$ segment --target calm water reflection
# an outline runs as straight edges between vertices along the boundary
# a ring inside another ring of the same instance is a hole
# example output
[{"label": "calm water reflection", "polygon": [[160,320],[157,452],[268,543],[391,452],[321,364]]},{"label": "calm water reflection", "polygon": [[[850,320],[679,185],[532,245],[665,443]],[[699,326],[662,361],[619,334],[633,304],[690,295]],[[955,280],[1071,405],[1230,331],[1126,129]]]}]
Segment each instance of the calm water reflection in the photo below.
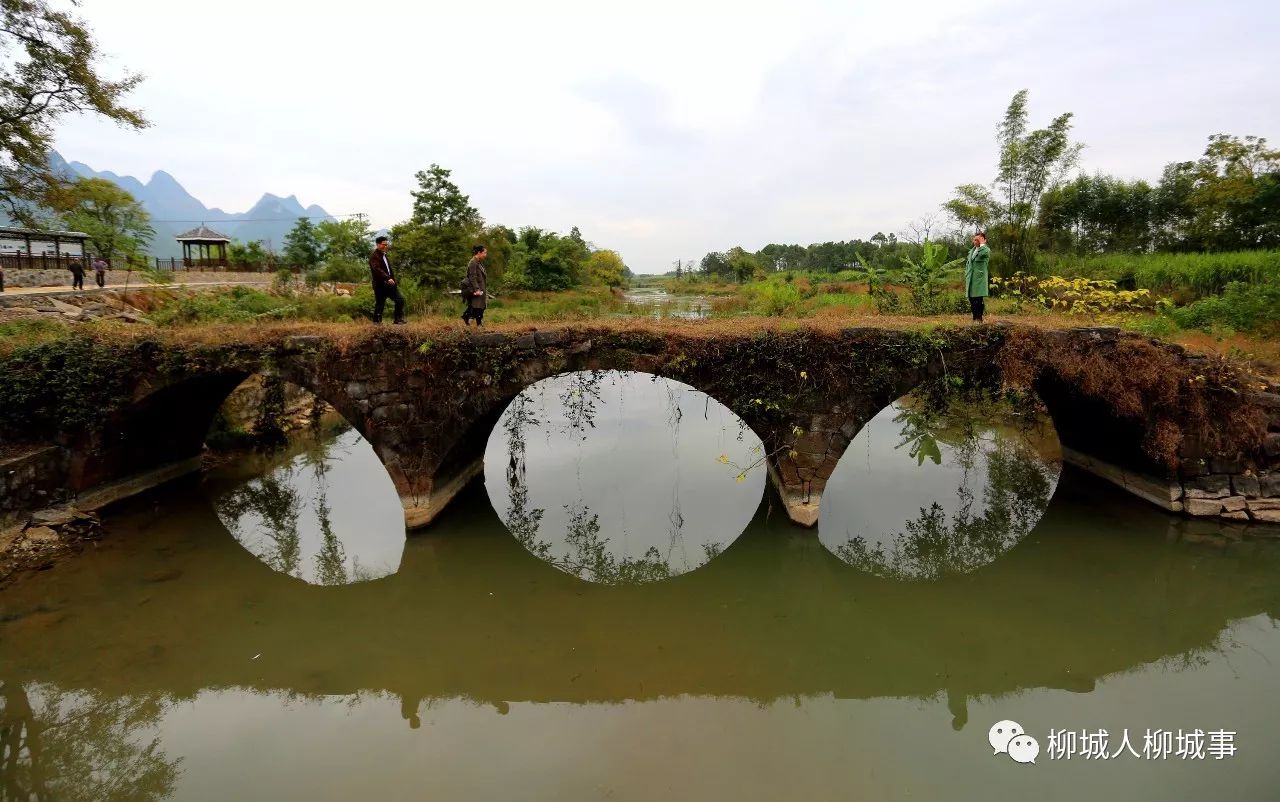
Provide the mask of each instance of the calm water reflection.
[{"label": "calm water reflection", "polygon": [[562,570],[594,583],[623,584],[661,580],[691,571],[719,555],[745,528],[760,500],[766,476],[759,439],[728,408],[685,384],[640,373],[608,371],[571,373],[541,381],[521,393],[504,412],[489,441],[485,456],[485,484],[491,501],[510,532],[533,554]]},{"label": "calm water reflection", "polygon": [[707,317],[711,310],[711,302],[707,296],[672,294],[660,287],[635,287],[625,291],[624,300],[634,308],[645,311],[652,317],[657,318],[701,319]]},{"label": "calm water reflection", "polygon": [[344,421],[328,421],[322,431],[302,433],[285,451],[243,457],[207,474],[207,488],[219,518],[240,544],[276,571],[319,585],[336,585],[388,576],[398,570],[405,534],[402,508],[395,488],[370,444]]},{"label": "calm water reflection", "polygon": [[1046,511],[1061,473],[1061,451],[1051,421],[1042,409],[1015,407],[1008,400],[983,404],[955,403],[941,412],[909,396],[880,412],[855,436],[824,491],[819,527],[820,541],[847,564],[887,577],[935,580],[948,575],[968,573],[995,560],[1025,538]]},{"label": "calm water reflection", "polygon": [[[106,516],[108,537],[80,556],[0,590],[0,800],[150,800],[778,800],[1271,800],[1280,784],[1280,543],[1230,540],[1212,548],[1196,541],[1229,528],[1167,517],[1068,467],[1041,521],[1017,546],[979,571],[918,583],[882,578],[848,566],[764,499],[732,548],[678,581],[619,587],[588,583],[533,557],[508,531],[477,482],[427,531],[401,540],[395,575],[331,588],[306,584],[258,559],[230,536],[199,479],[184,481],[117,507]],[[986,730],[1000,719],[1016,719],[1045,745],[1048,730],[1187,728],[1234,730],[1240,752],[1230,760],[1047,760],[1028,767],[992,757]],[[325,478],[334,531],[354,550],[338,520],[353,508],[352,533],[370,513],[364,470],[345,475],[333,464]],[[607,431],[611,415],[583,400],[577,433]],[[298,566],[315,565],[316,546],[299,546]],[[575,477],[578,447],[573,445],[561,471]],[[566,436],[557,429],[538,436],[542,448]],[[357,497],[339,500],[339,475]],[[710,485],[742,486],[718,472]],[[683,423],[703,411],[680,406]],[[729,426],[724,447],[739,442]]]}]

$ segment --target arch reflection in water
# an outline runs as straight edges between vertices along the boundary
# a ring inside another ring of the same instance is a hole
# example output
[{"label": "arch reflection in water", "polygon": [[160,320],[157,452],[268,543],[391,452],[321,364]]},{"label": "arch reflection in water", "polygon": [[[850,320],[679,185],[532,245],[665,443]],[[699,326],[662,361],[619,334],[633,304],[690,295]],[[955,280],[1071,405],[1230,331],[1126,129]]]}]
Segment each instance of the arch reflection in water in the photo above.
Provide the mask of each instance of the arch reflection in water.
[{"label": "arch reflection in water", "polygon": [[911,394],[883,409],[854,438],[829,481],[822,503],[818,534],[824,546],[850,565],[883,576],[904,579],[933,579],[970,572],[993,561],[1021,541],[1037,523],[1047,507],[1061,473],[1061,448],[1051,421],[1040,403],[1031,400],[953,401],[943,410]]},{"label": "arch reflection in water", "polygon": [[766,473],[760,440],[734,413],[707,395],[679,382],[635,372],[600,371],[565,374],[538,382],[521,393],[504,412],[489,439],[485,455],[485,484],[491,503],[513,535],[536,556],[584,580],[610,585],[661,580],[693,570],[715,557],[745,529],[761,500]]},{"label": "arch reflection in water", "polygon": [[218,517],[238,542],[272,569],[316,585],[339,585],[387,576],[398,571],[405,540],[404,517],[397,492],[370,444],[351,426],[338,417],[294,438],[282,451],[246,456],[209,472],[205,481]]}]

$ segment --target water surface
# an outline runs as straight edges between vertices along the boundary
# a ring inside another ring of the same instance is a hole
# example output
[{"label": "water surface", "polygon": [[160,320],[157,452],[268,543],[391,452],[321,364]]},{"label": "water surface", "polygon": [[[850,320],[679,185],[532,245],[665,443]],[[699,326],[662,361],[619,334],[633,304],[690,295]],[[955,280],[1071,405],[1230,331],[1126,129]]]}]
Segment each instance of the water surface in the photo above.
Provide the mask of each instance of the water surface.
[{"label": "water surface", "polygon": [[[885,577],[844,563],[811,532],[792,527],[767,493],[755,496],[746,530],[705,565],[673,578],[633,586],[589,582],[535,556],[509,532],[481,482],[471,485],[429,530],[403,539],[394,574],[332,587],[300,581],[238,542],[220,516],[213,486],[194,477],[119,506],[107,515],[108,538],[76,559],[23,578],[0,593],[1,798],[228,800],[454,799],[459,800],[993,800],[1271,800],[1280,784],[1280,554],[1269,540],[1221,540],[1222,526],[1170,518],[1066,467],[1041,520],[1014,545],[983,564],[933,579]],[[991,753],[987,728],[1000,719],[1017,719],[1044,746],[1050,729],[1128,730],[1139,738],[1146,728],[1233,730],[1239,753],[1225,760],[1049,760],[1023,766]],[[335,464],[326,476],[333,531],[348,555],[357,555],[385,477],[363,465],[342,483],[362,501],[356,514],[339,514]],[[668,441],[629,469],[636,477],[673,472]],[[914,503],[919,489],[903,481],[879,492],[883,505]],[[315,498],[314,470],[292,473],[300,498]],[[339,436],[325,460],[362,460]],[[303,504],[297,520],[304,541],[321,528]]]}]

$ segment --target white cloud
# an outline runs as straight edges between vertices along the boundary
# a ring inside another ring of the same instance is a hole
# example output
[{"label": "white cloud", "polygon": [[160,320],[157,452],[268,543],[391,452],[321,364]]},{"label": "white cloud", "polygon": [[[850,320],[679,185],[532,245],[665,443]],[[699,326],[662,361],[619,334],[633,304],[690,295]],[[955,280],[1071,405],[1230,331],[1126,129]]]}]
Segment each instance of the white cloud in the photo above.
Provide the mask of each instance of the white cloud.
[{"label": "white cloud", "polygon": [[64,125],[57,145],[67,158],[142,177],[165,168],[208,205],[244,210],[264,191],[290,194],[338,213],[364,211],[381,227],[407,216],[412,174],[433,162],[444,164],[489,221],[566,230],[575,224],[598,245],[617,249],[639,271],[664,271],[672,261],[739,244],[756,248],[770,241],[821,241],[895,230],[938,205],[957,183],[987,180],[992,172],[994,127],[1013,91],[1030,87],[1034,121],[1073,110],[1087,168],[1155,178],[1166,161],[1198,156],[1207,135],[1220,131],[1280,136],[1276,50],[1267,39],[1280,17],[1272,2],[1156,3],[1139,0],[1061,4],[1000,2],[799,2],[768,4],[661,0],[628,6],[560,0],[539,3],[457,2],[273,3],[226,0],[211,9],[144,0],[87,0],[81,10],[117,64],[148,74],[135,99],[155,125],[139,135],[83,118]]}]

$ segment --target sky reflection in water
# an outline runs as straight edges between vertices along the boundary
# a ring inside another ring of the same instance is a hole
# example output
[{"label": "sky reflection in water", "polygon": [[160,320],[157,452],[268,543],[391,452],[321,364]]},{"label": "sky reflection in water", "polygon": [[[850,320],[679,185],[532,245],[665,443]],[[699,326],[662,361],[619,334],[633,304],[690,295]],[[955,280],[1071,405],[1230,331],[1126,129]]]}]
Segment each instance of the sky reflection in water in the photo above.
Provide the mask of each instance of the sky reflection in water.
[{"label": "sky reflection in water", "polygon": [[855,436],[824,491],[819,527],[820,542],[846,563],[881,576],[911,580],[929,580],[971,572],[995,560],[1025,538],[1044,514],[1061,475],[1061,452],[1051,420],[1041,409],[1018,410],[1005,401],[981,405],[954,402],[946,412],[933,411],[909,396],[883,409]]},{"label": "sky reflection in water", "polygon": [[218,517],[238,542],[274,570],[316,585],[340,585],[392,575],[398,570],[405,541],[403,510],[392,481],[369,443],[344,421],[324,431],[304,434],[282,452],[238,458],[235,465],[213,470],[207,478],[207,488]]},{"label": "sky reflection in water", "polygon": [[709,396],[679,382],[634,372],[600,371],[569,373],[541,381],[521,392],[503,414],[491,436],[485,453],[485,483],[491,502],[508,529],[530,552],[560,569],[593,583],[624,584],[661,580],[691,571],[711,560],[739,536],[759,505],[766,475],[760,440],[735,414]]}]

